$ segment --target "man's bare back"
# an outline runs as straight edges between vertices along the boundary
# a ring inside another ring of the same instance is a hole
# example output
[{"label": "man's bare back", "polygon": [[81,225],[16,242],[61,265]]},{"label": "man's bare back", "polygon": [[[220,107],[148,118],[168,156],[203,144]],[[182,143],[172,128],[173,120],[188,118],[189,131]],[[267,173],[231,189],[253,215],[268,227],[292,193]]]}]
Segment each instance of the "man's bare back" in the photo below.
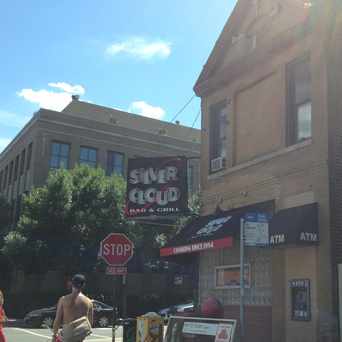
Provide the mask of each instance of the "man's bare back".
[{"label": "man's bare back", "polygon": [[93,305],[91,300],[81,292],[85,284],[85,279],[83,275],[75,275],[72,280],[72,293],[68,295],[61,297],[58,302],[56,316],[53,326],[53,341],[55,341],[59,329],[63,324],[63,331],[69,327],[68,324],[82,317],[87,317],[91,325],[93,325]]},{"label": "man's bare back", "polygon": [[90,299],[81,293],[80,293],[75,296],[74,294],[70,294],[61,298],[60,300],[61,302],[63,319],[62,324],[67,324],[79,318],[86,316],[92,324],[92,319],[90,319],[92,315],[91,313],[92,309],[92,303]]}]

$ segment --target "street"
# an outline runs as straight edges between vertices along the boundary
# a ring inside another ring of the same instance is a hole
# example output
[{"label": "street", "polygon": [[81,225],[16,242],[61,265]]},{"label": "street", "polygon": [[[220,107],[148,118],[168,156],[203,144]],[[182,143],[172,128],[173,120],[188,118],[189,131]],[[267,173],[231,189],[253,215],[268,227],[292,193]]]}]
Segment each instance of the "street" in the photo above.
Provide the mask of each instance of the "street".
[{"label": "street", "polygon": [[[6,338],[8,342],[37,342],[41,341],[43,342],[51,340],[51,331],[47,329],[36,329],[16,328],[4,328]],[[85,340],[88,342],[112,342],[112,332],[111,328],[96,328],[98,329],[93,329],[93,333]],[[122,330],[123,329],[119,328],[116,335],[116,342],[122,342]]]}]

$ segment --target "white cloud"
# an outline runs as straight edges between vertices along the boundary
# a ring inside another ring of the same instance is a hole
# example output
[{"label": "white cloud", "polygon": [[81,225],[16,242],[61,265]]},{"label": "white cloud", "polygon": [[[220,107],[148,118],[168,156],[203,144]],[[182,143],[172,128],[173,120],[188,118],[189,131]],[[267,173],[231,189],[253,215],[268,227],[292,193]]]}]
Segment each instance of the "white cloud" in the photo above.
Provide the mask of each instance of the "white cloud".
[{"label": "white cloud", "polygon": [[7,127],[10,127],[21,128],[29,121],[30,117],[28,116],[22,116],[15,113],[10,112],[6,111],[0,110],[0,120],[1,124]]},{"label": "white cloud", "polygon": [[52,90],[43,89],[39,90],[27,89],[22,89],[17,95],[32,103],[36,103],[42,108],[60,111],[66,107],[71,101],[71,95],[73,94],[84,95],[85,91],[84,87],[80,85],[71,85],[67,83],[63,82],[59,82],[55,83],[49,83],[48,85],[53,88],[57,88],[63,90],[62,92],[56,92]]},{"label": "white cloud", "polygon": [[11,141],[13,139],[7,138],[0,138],[0,153],[4,150]]},{"label": "white cloud", "polygon": [[120,54],[125,54],[139,59],[146,60],[150,60],[154,58],[158,58],[163,59],[167,58],[171,53],[171,43],[161,40],[149,41],[144,38],[138,37],[132,37],[125,41],[120,42],[116,42],[110,45],[106,49],[106,53],[111,56],[114,56]]},{"label": "white cloud", "polygon": [[163,118],[165,114],[165,110],[163,108],[159,107],[153,106],[143,101],[136,101],[131,103],[128,110],[130,112],[154,119],[161,119]]},{"label": "white cloud", "polygon": [[80,85],[71,85],[67,83],[63,82],[58,82],[56,83],[48,83],[48,86],[60,89],[68,93],[78,95],[84,95],[85,91],[84,87]]}]

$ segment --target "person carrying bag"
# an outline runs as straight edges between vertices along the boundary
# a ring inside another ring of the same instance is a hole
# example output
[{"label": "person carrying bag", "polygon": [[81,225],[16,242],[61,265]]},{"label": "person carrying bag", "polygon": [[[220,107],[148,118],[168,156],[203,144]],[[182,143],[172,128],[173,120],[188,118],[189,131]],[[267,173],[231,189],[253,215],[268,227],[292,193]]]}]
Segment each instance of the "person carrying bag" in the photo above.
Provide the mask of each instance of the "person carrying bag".
[{"label": "person carrying bag", "polygon": [[85,286],[85,276],[78,274],[72,278],[72,291],[69,295],[61,297],[58,302],[56,316],[53,326],[53,337],[52,341],[56,342],[59,328],[62,327],[62,342],[83,342],[85,338],[92,333],[93,315],[93,305],[91,300],[82,293],[82,291]]}]

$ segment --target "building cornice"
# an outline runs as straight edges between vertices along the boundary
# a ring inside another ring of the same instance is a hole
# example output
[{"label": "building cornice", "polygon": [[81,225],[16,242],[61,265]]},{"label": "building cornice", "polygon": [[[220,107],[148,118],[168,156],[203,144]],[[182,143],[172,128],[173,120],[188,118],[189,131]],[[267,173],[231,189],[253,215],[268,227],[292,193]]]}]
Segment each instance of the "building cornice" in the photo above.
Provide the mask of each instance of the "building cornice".
[{"label": "building cornice", "polygon": [[197,96],[204,97],[221,88],[247,73],[254,68],[267,62],[268,58],[274,55],[279,54],[284,50],[295,44],[304,40],[308,36],[311,31],[310,26],[310,21],[306,20],[305,22],[297,25],[273,38],[269,43],[260,46],[250,54],[238,60],[232,62],[220,71],[205,79],[195,85],[194,90]]}]

